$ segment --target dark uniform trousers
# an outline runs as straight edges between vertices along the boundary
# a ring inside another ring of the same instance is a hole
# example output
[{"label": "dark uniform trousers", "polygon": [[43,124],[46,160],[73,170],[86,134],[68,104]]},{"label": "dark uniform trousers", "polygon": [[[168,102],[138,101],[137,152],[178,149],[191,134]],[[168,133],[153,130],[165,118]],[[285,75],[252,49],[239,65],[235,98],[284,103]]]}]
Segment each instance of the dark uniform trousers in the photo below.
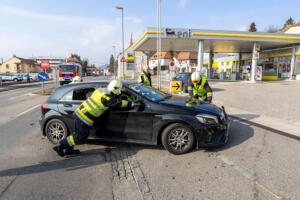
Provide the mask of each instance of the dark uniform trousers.
[{"label": "dark uniform trousers", "polygon": [[[87,125],[81,120],[80,119],[75,113],[74,116],[74,123],[75,127],[74,131],[72,135],[74,140],[74,142],[77,146],[77,144],[83,144],[87,139],[89,134],[89,130],[93,127],[91,127]],[[64,139],[60,141],[60,144],[64,149],[69,148],[71,147],[69,143],[68,142],[67,138],[64,138]]]}]

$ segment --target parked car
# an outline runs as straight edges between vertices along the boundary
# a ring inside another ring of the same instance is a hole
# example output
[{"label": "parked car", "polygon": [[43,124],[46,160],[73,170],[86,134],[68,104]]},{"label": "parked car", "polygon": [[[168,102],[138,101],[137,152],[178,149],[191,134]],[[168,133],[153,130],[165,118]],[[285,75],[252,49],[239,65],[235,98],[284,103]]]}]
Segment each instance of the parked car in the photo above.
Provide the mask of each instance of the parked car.
[{"label": "parked car", "polygon": [[188,92],[188,86],[191,80],[190,79],[192,73],[188,72],[183,72],[185,73],[180,73],[176,75],[176,76],[172,78],[172,81],[181,81],[182,83],[182,91],[186,93]]},{"label": "parked car", "polygon": [[[185,101],[175,101],[170,99],[170,95],[149,87],[130,82],[123,82],[124,88],[123,93],[131,96],[144,102],[144,106],[139,108],[118,110],[114,109],[110,109],[106,112],[94,122],[94,126],[90,132],[89,139],[108,141],[135,143],[154,145],[162,144],[167,150],[174,154],[182,154],[190,151],[194,148],[203,147],[213,147],[226,144],[228,137],[228,128],[230,123],[224,108],[220,108],[212,104],[203,103],[203,104],[187,107]],[[92,94],[96,88],[103,88],[105,91],[109,81],[104,81],[70,84],[56,88],[47,101],[42,104],[40,124],[42,135],[46,136],[54,144],[66,137],[74,131],[74,121],[73,114],[77,107]]]},{"label": "parked car", "polygon": [[21,81],[23,80],[22,76],[16,74],[6,73],[2,73],[4,74],[0,74],[0,75],[2,78],[3,83],[5,81],[13,81],[18,82],[16,81]]}]

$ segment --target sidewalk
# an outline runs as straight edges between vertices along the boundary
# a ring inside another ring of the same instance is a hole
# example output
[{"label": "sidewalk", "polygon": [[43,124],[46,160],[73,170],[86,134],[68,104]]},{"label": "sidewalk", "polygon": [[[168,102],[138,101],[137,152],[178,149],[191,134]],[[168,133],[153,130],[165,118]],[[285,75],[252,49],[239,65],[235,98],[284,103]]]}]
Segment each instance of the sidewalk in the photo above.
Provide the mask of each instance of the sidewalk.
[{"label": "sidewalk", "polygon": [[[231,115],[239,118],[284,132],[286,132],[300,137],[300,81],[279,81],[271,82],[263,82],[254,84],[249,82],[209,82],[213,90],[213,104],[220,106],[224,105],[227,112]],[[165,90],[169,90],[169,84],[163,84],[162,86]],[[186,94],[178,96],[188,96]]]}]

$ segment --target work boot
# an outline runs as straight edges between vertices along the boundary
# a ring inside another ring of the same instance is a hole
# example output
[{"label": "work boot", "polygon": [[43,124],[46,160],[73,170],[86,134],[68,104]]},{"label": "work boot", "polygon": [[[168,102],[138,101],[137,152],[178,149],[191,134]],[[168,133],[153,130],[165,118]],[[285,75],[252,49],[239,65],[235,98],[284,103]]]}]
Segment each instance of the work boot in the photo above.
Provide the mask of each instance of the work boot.
[{"label": "work boot", "polygon": [[64,153],[66,155],[71,155],[80,154],[80,150],[74,150],[74,149],[73,145],[72,147],[67,148]]},{"label": "work boot", "polygon": [[55,150],[56,152],[60,157],[64,157],[65,154],[63,148],[59,145],[61,144],[56,144],[53,148],[54,152]]}]

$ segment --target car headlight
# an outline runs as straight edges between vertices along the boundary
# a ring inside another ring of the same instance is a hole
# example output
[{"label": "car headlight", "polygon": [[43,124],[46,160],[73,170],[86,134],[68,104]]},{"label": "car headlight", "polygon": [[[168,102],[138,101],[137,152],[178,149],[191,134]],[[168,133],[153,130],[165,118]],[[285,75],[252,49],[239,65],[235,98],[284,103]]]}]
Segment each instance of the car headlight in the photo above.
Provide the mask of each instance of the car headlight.
[{"label": "car headlight", "polygon": [[196,118],[203,124],[215,124],[219,123],[219,121],[217,117],[213,115],[205,114],[198,114],[200,115],[196,115]]}]

